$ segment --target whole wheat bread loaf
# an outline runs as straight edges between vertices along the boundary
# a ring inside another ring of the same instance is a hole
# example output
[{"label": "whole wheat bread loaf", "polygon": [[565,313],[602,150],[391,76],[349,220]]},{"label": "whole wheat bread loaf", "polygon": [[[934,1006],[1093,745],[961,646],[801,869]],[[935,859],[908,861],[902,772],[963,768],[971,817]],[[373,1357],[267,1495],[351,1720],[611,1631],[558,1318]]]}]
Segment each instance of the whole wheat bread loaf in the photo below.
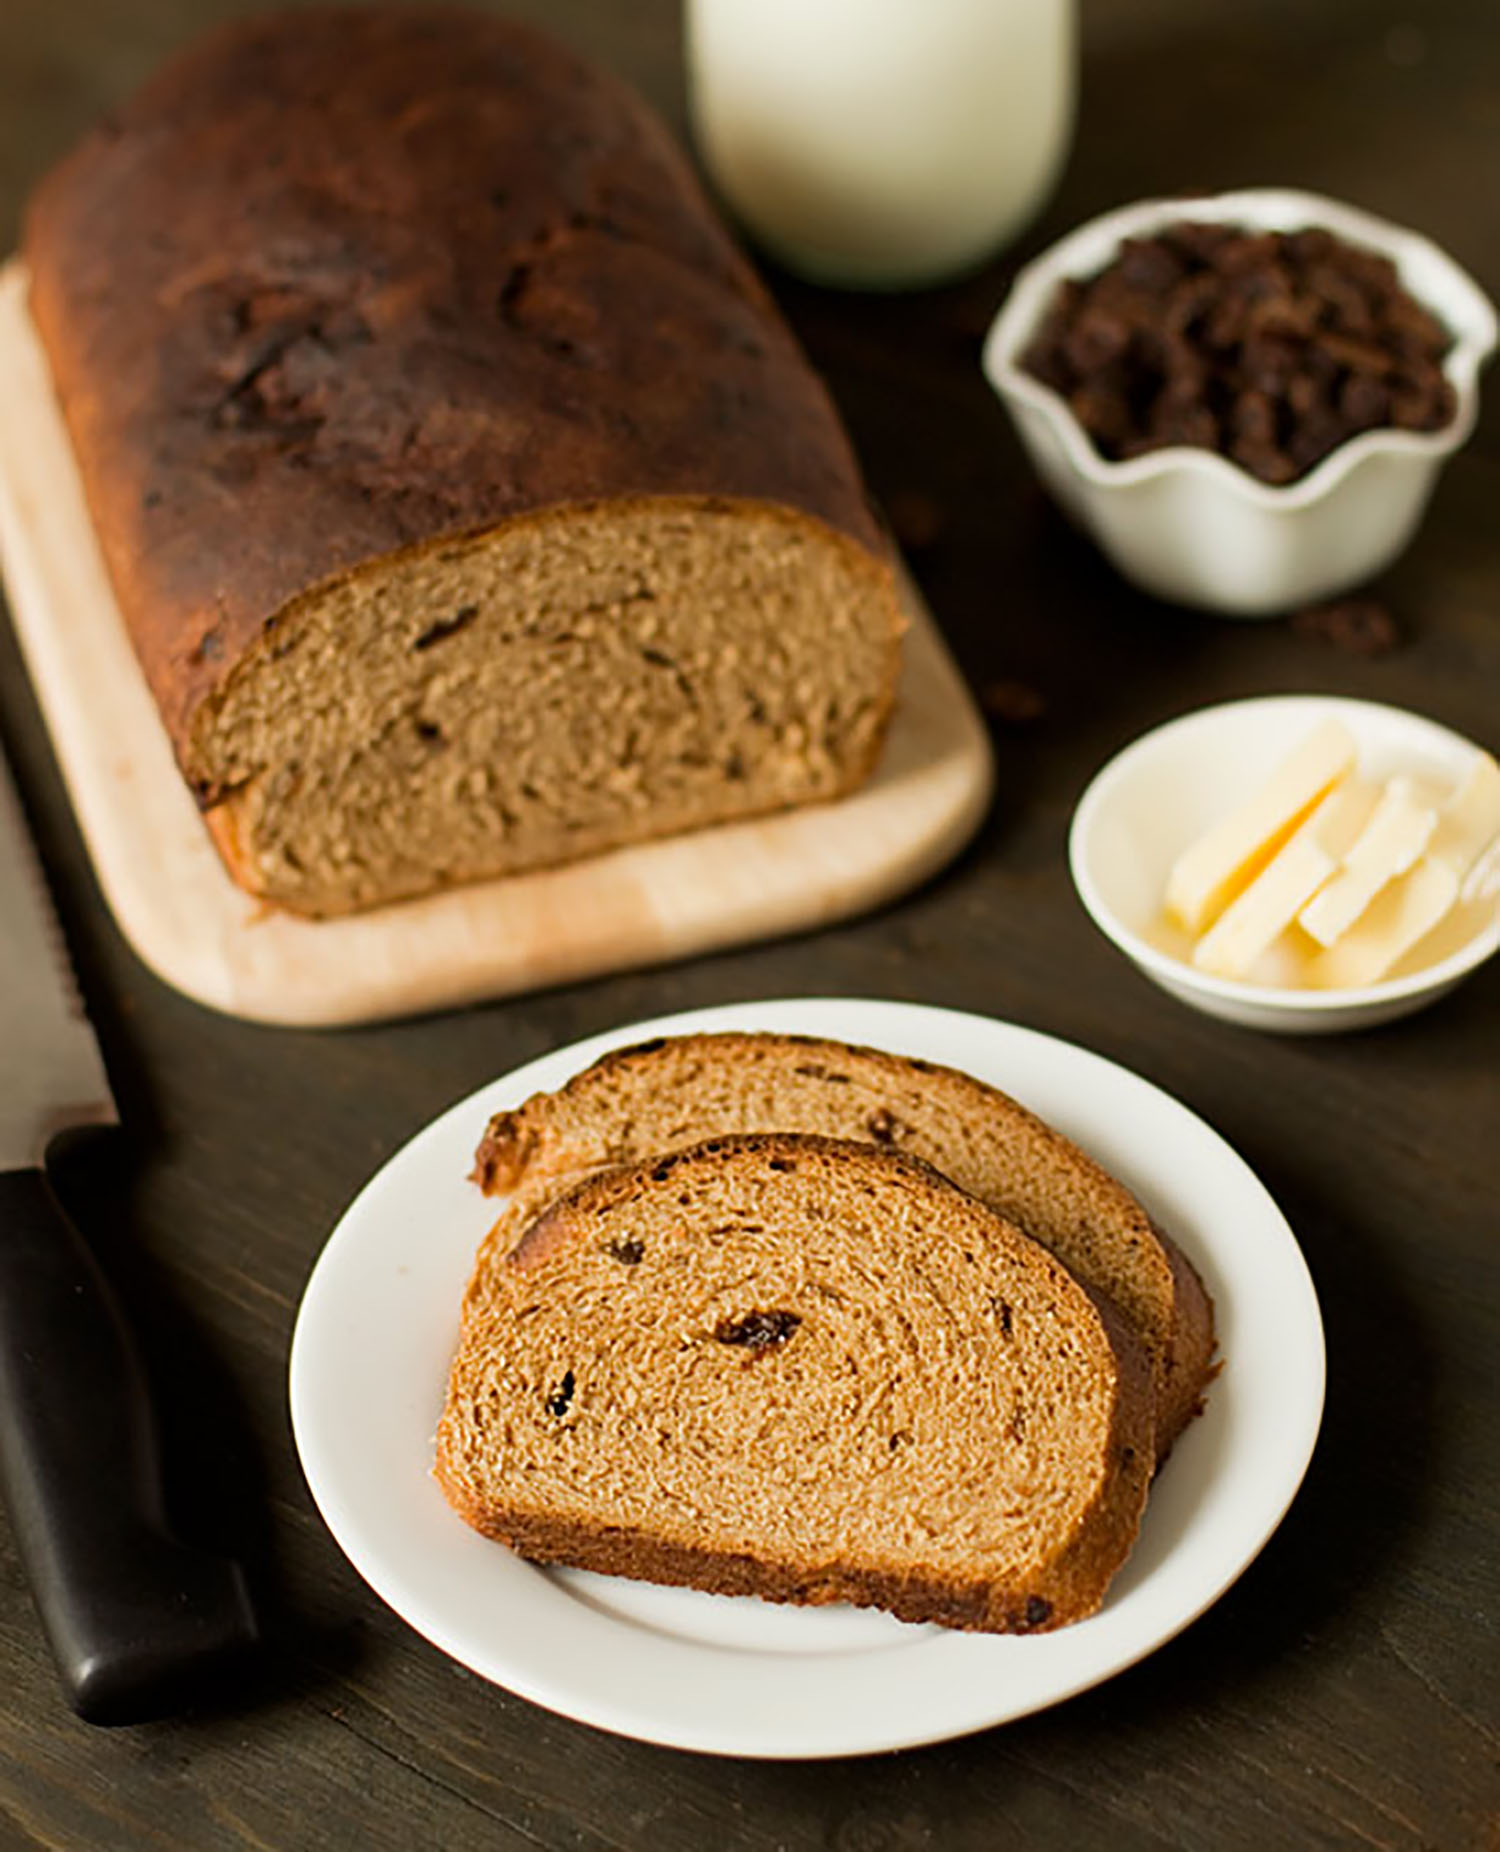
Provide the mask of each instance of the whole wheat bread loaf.
[{"label": "whole wheat bread loaf", "polygon": [[904,1619],[993,1631],[1045,1631],[1094,1612],[1135,1537],[1153,1466],[1150,1372],[1129,1334],[1043,1249],[920,1162],[846,1140],[752,1133],[595,1175],[553,1202],[499,1261],[488,1309],[465,1325],[438,1434],[436,1471],[447,1498],[472,1525],[529,1557],[662,1582],[805,1603],[846,1601],[885,1608]]},{"label": "whole wheat bread loaf", "polygon": [[626,87],[528,27],[455,9],[302,9],[227,25],[166,67],[43,180],[24,222],[32,304],[120,607],[187,778],[241,883],[291,909],[324,915],[848,791],[872,771],[894,695],[901,621],[889,562],[831,403],[659,122]]},{"label": "whole wheat bread loaf", "polygon": [[1157,1448],[1161,1458],[1198,1406],[1214,1347],[1212,1305],[1194,1268],[1130,1193],[1079,1148],[1000,1091],[946,1066],[829,1041],[789,1035],[721,1033],[662,1039],[607,1055],[556,1093],[539,1095],[490,1121],[477,1152],[475,1178],[487,1192],[512,1195],[479,1255],[466,1300],[467,1316],[487,1309],[502,1257],[550,1196],[575,1174],[684,1147],[711,1135],[751,1131],[811,1132],[861,1140],[918,1156],[1042,1243],[1083,1282],[1111,1299],[1148,1354],[1156,1387]]}]

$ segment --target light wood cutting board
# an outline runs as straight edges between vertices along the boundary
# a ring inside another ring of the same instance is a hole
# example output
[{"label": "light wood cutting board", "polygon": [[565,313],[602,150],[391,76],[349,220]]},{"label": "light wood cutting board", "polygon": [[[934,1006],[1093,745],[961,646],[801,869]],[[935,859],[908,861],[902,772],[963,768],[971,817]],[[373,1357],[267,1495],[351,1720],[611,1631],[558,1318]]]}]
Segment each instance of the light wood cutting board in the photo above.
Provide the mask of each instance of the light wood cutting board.
[{"label": "light wood cutting board", "polygon": [[17,631],[101,887],[126,938],[158,976],[195,999],[236,1016],[289,1025],[347,1024],[454,1006],[813,926],[880,904],[930,875],[965,843],[986,810],[993,776],[987,733],[929,615],[914,598],[898,709],[876,777],[844,801],[710,829],[603,855],[564,867],[465,887],[346,919],[312,923],[264,906],[230,882],[178,770],[116,606],[26,300],[25,268],[15,261],[0,271],[0,554]]}]

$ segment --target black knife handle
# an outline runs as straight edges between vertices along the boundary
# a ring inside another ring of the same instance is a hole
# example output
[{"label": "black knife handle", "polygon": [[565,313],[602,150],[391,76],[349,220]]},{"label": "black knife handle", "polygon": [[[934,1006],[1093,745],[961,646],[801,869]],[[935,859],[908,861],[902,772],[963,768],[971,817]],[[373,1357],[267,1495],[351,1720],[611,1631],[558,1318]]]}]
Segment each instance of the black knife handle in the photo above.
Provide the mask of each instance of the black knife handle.
[{"label": "black knife handle", "polygon": [[42,1170],[0,1172],[0,1480],[19,1554],[69,1699],[79,1716],[97,1723],[129,1722],[164,1713],[189,1700],[255,1639],[255,1621],[238,1564],[178,1542],[166,1524],[156,1426],[143,1369],[118,1305],[94,1257],[59,1205]]}]

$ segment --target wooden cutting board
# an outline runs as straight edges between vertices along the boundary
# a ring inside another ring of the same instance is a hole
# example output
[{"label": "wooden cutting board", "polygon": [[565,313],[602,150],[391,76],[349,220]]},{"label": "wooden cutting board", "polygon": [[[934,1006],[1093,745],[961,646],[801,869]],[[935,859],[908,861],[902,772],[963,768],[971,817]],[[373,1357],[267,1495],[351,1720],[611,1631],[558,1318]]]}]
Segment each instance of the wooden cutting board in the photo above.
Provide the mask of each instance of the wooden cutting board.
[{"label": "wooden cutting board", "polygon": [[813,926],[880,904],[930,875],[965,843],[986,810],[993,777],[987,733],[934,625],[914,594],[899,705],[876,777],[844,801],[626,848],[560,868],[465,887],[346,919],[311,923],[263,905],[230,882],[179,773],[114,600],[41,348],[28,316],[24,267],[13,261],[0,272],[0,557],[19,638],[102,890],[126,938],[158,976],[195,999],[236,1016],[290,1025],[346,1024],[453,1006]]}]

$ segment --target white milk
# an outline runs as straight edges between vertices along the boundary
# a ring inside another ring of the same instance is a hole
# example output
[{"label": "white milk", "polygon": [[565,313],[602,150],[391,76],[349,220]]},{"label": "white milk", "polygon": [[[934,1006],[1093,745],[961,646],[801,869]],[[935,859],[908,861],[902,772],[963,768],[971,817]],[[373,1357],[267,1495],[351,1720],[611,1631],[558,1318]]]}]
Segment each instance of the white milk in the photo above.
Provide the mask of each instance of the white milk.
[{"label": "white milk", "polygon": [[1075,0],[688,0],[689,69],[695,133],[711,178],[754,236],[789,266],[822,280],[881,288],[920,284],[975,265],[1019,232],[1043,203],[1063,162],[1073,123],[1076,64]]}]

